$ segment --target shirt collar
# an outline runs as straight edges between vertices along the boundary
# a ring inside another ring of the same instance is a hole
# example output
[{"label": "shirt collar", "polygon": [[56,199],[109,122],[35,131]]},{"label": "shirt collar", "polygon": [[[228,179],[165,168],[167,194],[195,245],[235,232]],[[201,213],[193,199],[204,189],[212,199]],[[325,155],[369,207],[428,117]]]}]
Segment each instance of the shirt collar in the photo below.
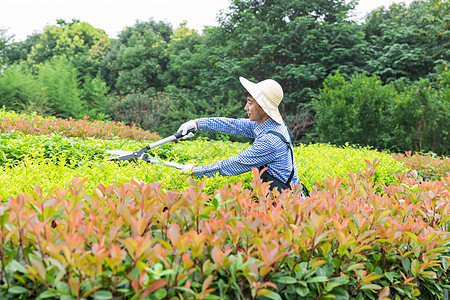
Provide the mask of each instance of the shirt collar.
[{"label": "shirt collar", "polygon": [[256,127],[254,129],[256,136],[260,136],[259,135],[271,130],[272,129],[277,125],[279,125],[279,124],[275,122],[272,118],[268,118],[268,119],[259,125],[256,125]]}]

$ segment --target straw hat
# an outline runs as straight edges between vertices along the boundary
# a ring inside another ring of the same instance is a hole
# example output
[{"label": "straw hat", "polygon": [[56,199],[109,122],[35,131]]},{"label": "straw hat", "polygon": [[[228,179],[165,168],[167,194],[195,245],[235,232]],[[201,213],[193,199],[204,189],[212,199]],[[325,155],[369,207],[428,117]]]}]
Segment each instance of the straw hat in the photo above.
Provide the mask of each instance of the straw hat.
[{"label": "straw hat", "polygon": [[279,124],[283,124],[283,120],[278,108],[279,105],[283,98],[283,91],[281,85],[277,82],[275,80],[269,79],[256,83],[254,83],[242,77],[239,77],[240,82],[244,87],[256,101],[260,106],[273,120]]}]

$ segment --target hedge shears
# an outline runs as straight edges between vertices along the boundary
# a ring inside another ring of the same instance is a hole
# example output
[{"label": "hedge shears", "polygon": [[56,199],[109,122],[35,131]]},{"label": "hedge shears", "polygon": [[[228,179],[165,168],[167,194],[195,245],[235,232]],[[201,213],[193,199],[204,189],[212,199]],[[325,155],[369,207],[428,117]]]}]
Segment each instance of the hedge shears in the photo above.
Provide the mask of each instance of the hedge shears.
[{"label": "hedge shears", "polygon": [[146,152],[151,149],[172,141],[177,140],[189,134],[195,133],[196,129],[190,129],[184,134],[180,131],[168,137],[163,139],[147,145],[137,152],[120,150],[109,150],[105,152],[109,154],[117,155],[117,157],[110,158],[107,160],[114,161],[119,161],[133,159],[141,159],[147,162],[152,163],[158,165],[166,166],[176,168],[180,170],[185,170],[186,165],[183,164],[170,162],[166,161],[162,161],[158,159],[150,157]]}]

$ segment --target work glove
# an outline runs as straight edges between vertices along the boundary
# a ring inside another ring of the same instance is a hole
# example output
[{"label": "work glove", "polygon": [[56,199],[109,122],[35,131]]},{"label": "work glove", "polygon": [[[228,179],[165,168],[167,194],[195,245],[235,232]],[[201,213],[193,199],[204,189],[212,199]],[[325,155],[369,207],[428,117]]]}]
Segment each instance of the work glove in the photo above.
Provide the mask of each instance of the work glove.
[{"label": "work glove", "polygon": [[188,173],[186,174],[192,175],[193,173],[193,168],[197,166],[194,164],[186,164],[182,166],[181,171],[184,173]]},{"label": "work glove", "polygon": [[189,138],[194,136],[194,133],[192,132],[187,132],[191,129],[193,129],[195,132],[198,128],[198,125],[196,120],[191,120],[181,125],[177,132],[182,132],[182,138],[184,139]]}]

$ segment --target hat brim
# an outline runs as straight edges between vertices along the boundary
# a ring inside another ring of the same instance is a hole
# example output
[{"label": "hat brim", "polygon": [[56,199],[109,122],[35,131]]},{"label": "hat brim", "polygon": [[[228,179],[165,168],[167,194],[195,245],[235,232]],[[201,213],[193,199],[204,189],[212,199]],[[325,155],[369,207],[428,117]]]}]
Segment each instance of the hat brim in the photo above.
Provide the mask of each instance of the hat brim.
[{"label": "hat brim", "polygon": [[259,89],[256,83],[254,83],[250,81],[243,77],[239,77],[239,79],[242,85],[247,91],[256,101],[260,106],[267,114],[271,118],[276,122],[279,124],[283,124],[283,119],[279,111],[278,107],[276,107],[267,102],[262,93]]}]

